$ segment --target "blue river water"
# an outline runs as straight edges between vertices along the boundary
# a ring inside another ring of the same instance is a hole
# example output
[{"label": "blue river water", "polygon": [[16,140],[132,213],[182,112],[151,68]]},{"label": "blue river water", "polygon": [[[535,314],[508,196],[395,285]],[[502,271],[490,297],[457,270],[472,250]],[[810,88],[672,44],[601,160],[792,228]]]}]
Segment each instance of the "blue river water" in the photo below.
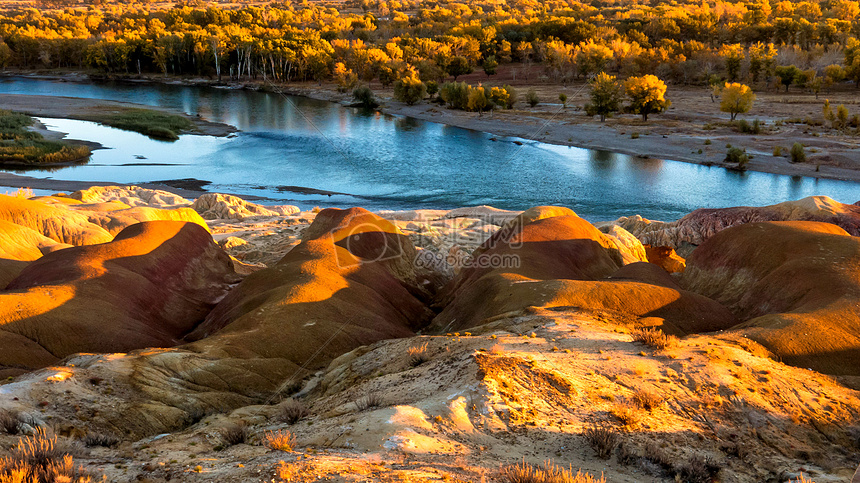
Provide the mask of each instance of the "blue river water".
[{"label": "blue river water", "polygon": [[[207,190],[265,197],[266,202],[295,204],[303,208],[358,205],[371,209],[450,208],[484,204],[506,209],[524,209],[537,205],[564,205],[593,222],[637,214],[653,219],[673,220],[699,207],[758,206],[823,194],[845,203],[860,201],[860,183],[735,171],[665,160],[651,159],[503,137],[399,116],[392,116],[315,100],[254,91],[153,84],[109,83],[89,84],[16,77],[0,78],[0,94],[52,95],[115,100],[173,108],[214,121],[231,124],[242,130],[230,137],[187,135],[172,143],[152,140],[144,136],[81,121],[46,119],[41,120],[73,138],[97,141],[109,149],[96,150],[88,164],[47,172],[27,171],[30,176],[68,180],[107,181],[125,184],[191,178],[208,181]],[[341,194],[311,194],[296,192],[294,186]]]}]

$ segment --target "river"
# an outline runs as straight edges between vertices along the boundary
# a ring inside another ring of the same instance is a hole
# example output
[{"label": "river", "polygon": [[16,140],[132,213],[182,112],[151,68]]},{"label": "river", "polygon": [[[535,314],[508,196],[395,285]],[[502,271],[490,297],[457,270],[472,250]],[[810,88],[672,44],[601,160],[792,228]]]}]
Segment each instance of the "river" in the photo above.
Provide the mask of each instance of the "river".
[{"label": "river", "polygon": [[[0,94],[52,95],[113,100],[166,107],[236,126],[242,131],[228,138],[185,135],[173,144],[87,122],[44,118],[42,122],[75,138],[96,141],[110,149],[96,150],[88,164],[48,172],[28,171],[28,175],[66,180],[107,181],[124,184],[190,178],[208,181],[207,190],[265,197],[266,202],[296,204],[302,208],[358,205],[373,210],[386,209],[449,208],[484,204],[515,211],[538,205],[566,205],[590,221],[615,219],[620,216],[638,214],[652,219],[673,220],[699,207],[761,206],[813,195],[826,195],[847,204],[860,200],[860,183],[737,171],[673,161],[650,159],[503,137],[399,116],[391,116],[312,99],[251,91],[155,84],[58,82],[50,80],[15,77],[0,79]],[[294,186],[341,194],[300,193]]]}]

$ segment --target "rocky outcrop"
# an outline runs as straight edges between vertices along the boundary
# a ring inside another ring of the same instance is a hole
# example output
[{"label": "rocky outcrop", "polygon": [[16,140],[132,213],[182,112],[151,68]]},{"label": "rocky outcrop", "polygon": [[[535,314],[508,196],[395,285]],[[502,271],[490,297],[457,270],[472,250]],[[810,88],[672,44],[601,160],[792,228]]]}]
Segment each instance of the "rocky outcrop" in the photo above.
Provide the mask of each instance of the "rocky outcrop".
[{"label": "rocky outcrop", "polygon": [[178,344],[183,336],[196,326],[236,280],[229,257],[213,242],[208,232],[195,223],[158,221],[135,224],[124,230],[110,243],[70,248],[53,252],[30,263],[0,294],[0,372],[31,369],[47,365],[76,352],[114,352],[146,347],[169,347]]},{"label": "rocky outcrop", "polygon": [[191,201],[182,197],[166,191],[142,188],[137,186],[95,186],[88,189],[77,191],[69,195],[69,199],[78,200],[84,203],[100,203],[117,201],[129,206],[147,206],[159,208],[173,208],[191,205]]},{"label": "rocky outcrop", "polygon": [[734,330],[762,344],[787,363],[811,368],[831,374],[860,375],[860,314],[857,310],[860,299],[860,240],[836,225],[817,222],[768,222],[746,224],[721,231],[699,247],[687,261],[687,268],[680,281],[684,288],[716,299],[732,310],[743,323]]},{"label": "rocky outcrop", "polygon": [[668,273],[679,273],[684,271],[686,264],[684,258],[680,257],[672,247],[644,245],[644,250],[646,254],[647,261],[659,266]]},{"label": "rocky outcrop", "polygon": [[492,318],[521,311],[531,306],[552,307],[577,307],[593,310],[608,310],[634,318],[645,317],[661,319],[665,330],[679,334],[727,328],[737,323],[731,313],[711,299],[679,289],[664,271],[662,277],[653,274],[661,268],[654,265],[620,271],[625,264],[624,252],[616,242],[567,209],[540,207],[525,212],[500,230],[476,251],[472,266],[464,270],[442,290],[435,303],[443,310],[433,321],[431,330],[442,332],[461,330],[476,326]]},{"label": "rocky outcrop", "polygon": [[814,196],[794,201],[789,201],[765,207],[738,207],[715,209],[698,209],[674,222],[668,223],[648,220],[639,216],[623,217],[603,225],[617,225],[632,233],[644,244],[675,248],[683,257],[712,236],[724,229],[741,224],[768,221],[817,221],[831,223],[841,227],[853,236],[860,236],[860,206],[843,204],[825,196]]},{"label": "rocky outcrop", "polygon": [[99,226],[92,224],[84,214],[73,212],[64,207],[58,207],[17,197],[0,195],[0,220],[26,227],[58,242],[73,245],[90,245],[111,241],[111,234]]},{"label": "rocky outcrop", "polygon": [[269,217],[290,215],[300,212],[298,207],[290,205],[265,206],[252,203],[231,195],[215,193],[208,193],[201,196],[194,201],[192,208],[204,218],[208,220],[220,219],[241,220],[254,217]]}]

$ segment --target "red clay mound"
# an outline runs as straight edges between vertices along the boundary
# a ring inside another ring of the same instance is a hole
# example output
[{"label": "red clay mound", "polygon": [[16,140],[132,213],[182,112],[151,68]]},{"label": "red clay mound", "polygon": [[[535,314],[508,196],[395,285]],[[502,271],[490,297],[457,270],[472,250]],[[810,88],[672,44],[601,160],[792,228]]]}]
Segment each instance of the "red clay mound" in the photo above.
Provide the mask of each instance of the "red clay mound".
[{"label": "red clay mound", "polygon": [[174,345],[200,321],[235,279],[230,258],[213,241],[206,230],[194,223],[160,221],[135,224],[121,232],[112,243],[69,248],[51,253],[31,263],[0,294],[0,368],[30,369],[54,362],[75,352],[113,352],[145,347],[168,347]]},{"label": "red clay mound", "polygon": [[73,245],[85,245],[109,242],[112,238],[111,234],[99,226],[92,224],[84,214],[74,212],[64,208],[52,206],[36,201],[27,200],[22,198],[0,195],[0,220],[24,226],[58,242]]},{"label": "red clay mound", "polygon": [[860,299],[860,240],[833,224],[813,222],[769,222],[742,225],[719,232],[692,253],[680,284],[688,289],[723,302],[744,322],[734,329],[767,347],[785,362],[833,374],[860,375],[860,314],[857,309]]},{"label": "red clay mound", "polygon": [[[480,250],[474,260],[473,266],[464,270],[444,288],[437,299],[438,305],[444,308],[431,325],[432,330],[445,332],[473,327],[492,317],[519,311],[529,306],[567,306],[598,310],[611,310],[638,317],[659,317],[665,319],[667,331],[683,334],[707,330],[717,330],[733,325],[736,319],[726,310],[707,298],[681,290],[673,284],[668,274],[655,275],[656,266],[632,268],[619,272],[623,264],[622,252],[614,241],[604,235],[588,222],[575,215],[551,215],[547,217],[536,217],[534,222],[512,223],[513,229],[491,238]],[[607,279],[615,273],[620,273],[619,279]]]},{"label": "red clay mound", "polygon": [[429,321],[432,314],[422,301],[424,295],[414,268],[415,249],[409,239],[390,223],[359,207],[346,210],[326,209],[319,213],[299,244],[274,266],[250,275],[219,304],[188,338],[197,341],[186,348],[210,356],[246,359],[267,358],[310,367],[317,367],[350,350],[383,339],[410,336]]}]

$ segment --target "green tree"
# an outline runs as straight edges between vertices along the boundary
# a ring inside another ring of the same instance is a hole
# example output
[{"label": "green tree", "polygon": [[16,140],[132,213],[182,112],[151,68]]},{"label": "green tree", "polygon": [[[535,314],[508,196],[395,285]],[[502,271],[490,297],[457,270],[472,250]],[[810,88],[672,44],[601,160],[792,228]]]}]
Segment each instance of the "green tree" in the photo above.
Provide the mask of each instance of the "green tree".
[{"label": "green tree", "polygon": [[780,66],[776,67],[776,76],[780,79],[780,83],[785,86],[785,91],[788,92],[789,86],[797,81],[798,77],[802,75],[802,71],[794,65],[788,66]]},{"label": "green tree", "polygon": [[639,77],[632,77],[628,78],[625,84],[625,90],[626,94],[631,101],[630,108],[632,112],[642,115],[643,121],[647,121],[648,115],[652,113],[660,113],[670,106],[671,102],[665,98],[667,88],[666,84],[654,75],[646,75]]},{"label": "green tree", "polygon": [[599,115],[601,122],[604,122],[607,115],[617,112],[620,108],[621,100],[621,88],[615,77],[601,72],[590,82],[591,86],[591,102],[585,106],[586,113],[590,116]]},{"label": "green tree", "polygon": [[496,60],[495,56],[489,56],[483,61],[482,66],[484,71],[488,77],[496,74],[496,70],[498,66],[498,62]]},{"label": "green tree", "polygon": [[453,75],[455,82],[460,75],[466,75],[473,72],[471,65],[466,57],[462,56],[455,56],[450,62],[447,66],[446,70],[452,77]]},{"label": "green tree", "polygon": [[373,93],[369,87],[365,86],[359,86],[353,90],[353,99],[359,104],[363,107],[368,108],[374,108],[378,106]]},{"label": "green tree", "polygon": [[790,151],[791,163],[801,163],[806,161],[806,156],[804,148],[802,144],[798,142],[795,142],[792,147]]},{"label": "green tree", "polygon": [[737,114],[748,112],[751,108],[756,97],[750,88],[744,84],[736,83],[726,83],[721,93],[721,97],[720,110],[731,114],[731,121],[735,121]]}]

